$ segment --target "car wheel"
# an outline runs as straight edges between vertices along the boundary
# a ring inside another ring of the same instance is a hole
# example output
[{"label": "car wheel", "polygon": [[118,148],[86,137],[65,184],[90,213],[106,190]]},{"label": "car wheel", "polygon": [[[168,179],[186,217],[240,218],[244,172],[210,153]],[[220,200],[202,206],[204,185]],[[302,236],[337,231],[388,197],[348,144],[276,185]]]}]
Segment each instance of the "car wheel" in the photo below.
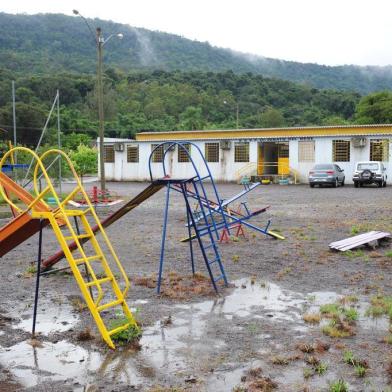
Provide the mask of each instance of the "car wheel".
[{"label": "car wheel", "polygon": [[345,184],[345,177],[343,177],[343,179],[341,183],[341,186],[344,186]]},{"label": "car wheel", "polygon": [[309,184],[311,188],[314,188],[315,185],[313,184]]},{"label": "car wheel", "polygon": [[383,187],[386,187],[387,185],[386,179],[383,183]]},{"label": "car wheel", "polygon": [[358,188],[358,184],[359,185],[357,181],[354,181],[354,187],[357,188]]},{"label": "car wheel", "polygon": [[383,181],[378,181],[377,184],[377,185],[380,189],[383,185]]},{"label": "car wheel", "polygon": [[336,178],[334,183],[332,185],[335,189],[338,185],[338,179]]},{"label": "car wheel", "polygon": [[362,187],[363,187],[363,183],[360,183],[359,186]]}]

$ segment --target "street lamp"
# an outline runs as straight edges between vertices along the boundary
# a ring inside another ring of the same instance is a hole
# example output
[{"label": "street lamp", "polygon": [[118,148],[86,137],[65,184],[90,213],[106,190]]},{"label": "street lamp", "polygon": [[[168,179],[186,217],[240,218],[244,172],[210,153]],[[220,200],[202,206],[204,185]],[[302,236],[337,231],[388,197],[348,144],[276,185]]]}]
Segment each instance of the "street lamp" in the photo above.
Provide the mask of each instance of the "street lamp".
[{"label": "street lamp", "polygon": [[80,14],[78,10],[73,10],[73,14],[81,17],[87,26],[89,30],[93,36],[97,49],[97,88],[99,124],[99,152],[100,160],[99,158],[100,173],[101,191],[104,192],[106,187],[105,184],[104,152],[104,118],[103,95],[103,83],[102,79],[103,69],[103,47],[111,38],[115,36],[122,40],[123,36],[123,33],[111,34],[106,40],[103,36],[102,29],[99,27],[95,27],[95,34],[89,22]]}]

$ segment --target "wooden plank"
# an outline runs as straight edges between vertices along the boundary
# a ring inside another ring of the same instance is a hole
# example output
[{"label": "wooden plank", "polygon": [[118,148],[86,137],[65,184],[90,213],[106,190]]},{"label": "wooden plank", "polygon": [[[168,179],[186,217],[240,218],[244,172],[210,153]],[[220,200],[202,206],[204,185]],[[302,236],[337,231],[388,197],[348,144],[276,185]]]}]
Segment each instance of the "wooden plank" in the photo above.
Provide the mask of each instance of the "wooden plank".
[{"label": "wooden plank", "polygon": [[387,232],[375,231],[370,232],[366,233],[338,241],[333,242],[329,244],[330,249],[335,249],[341,251],[345,251],[359,246],[374,241],[391,236],[391,234]]}]

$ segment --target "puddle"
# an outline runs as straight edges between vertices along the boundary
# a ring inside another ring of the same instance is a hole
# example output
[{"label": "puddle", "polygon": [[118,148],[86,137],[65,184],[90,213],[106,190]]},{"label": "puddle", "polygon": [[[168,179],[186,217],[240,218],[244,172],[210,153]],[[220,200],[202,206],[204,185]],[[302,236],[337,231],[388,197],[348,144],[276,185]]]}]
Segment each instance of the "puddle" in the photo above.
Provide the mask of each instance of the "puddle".
[{"label": "puddle", "polygon": [[[254,331],[254,337],[250,336],[249,321],[278,325],[284,328],[304,334],[311,328],[320,328],[320,326],[309,326],[301,319],[304,311],[318,311],[320,305],[336,302],[342,297],[332,292],[316,292],[306,295],[282,289],[275,284],[257,282],[252,285],[246,278],[235,282],[236,287],[227,296],[192,304],[160,305],[172,311],[172,324],[162,325],[160,321],[145,329],[141,341],[142,348],[139,352],[123,349],[102,353],[93,348],[89,350],[62,340],[56,344],[44,342],[42,347],[33,348],[26,342],[19,343],[10,348],[0,348],[0,364],[9,370],[24,386],[28,387],[41,384],[47,380],[71,382],[74,388],[93,383],[100,379],[110,382],[122,382],[128,385],[152,385],[161,382],[165,384],[183,382],[188,376],[197,375],[202,386],[208,391],[231,391],[234,386],[239,384],[245,369],[253,366],[255,361],[251,363],[247,359],[232,362],[235,355],[227,334],[242,334],[258,344],[253,350],[266,359],[261,368],[271,366],[268,359],[272,351],[283,344],[278,334],[272,335],[266,331]],[[39,308],[37,330],[45,334],[56,331],[60,332],[68,330],[77,323],[78,318],[68,301],[58,305],[43,299]],[[272,367],[269,376],[286,385],[289,379],[293,386],[298,382],[303,382],[302,366],[296,364],[286,369]],[[364,316],[368,304],[359,302],[358,307],[360,315],[359,326],[365,328],[374,328],[387,330],[388,326],[383,319],[374,320]],[[14,326],[30,331],[31,325],[31,309],[21,314],[27,317]],[[317,386],[326,384],[335,373],[331,372],[327,377],[318,379]],[[144,300],[135,300],[135,305],[148,303]]]},{"label": "puddle", "polygon": [[[66,300],[61,302],[54,300],[41,299],[39,303],[37,313],[36,332],[45,335],[56,332],[64,332],[69,330],[75,326],[79,320],[79,316],[75,312],[71,304]],[[15,329],[21,329],[30,333],[32,329],[33,311],[33,307],[29,307],[28,309],[24,309],[19,314],[21,320],[12,326]]]}]

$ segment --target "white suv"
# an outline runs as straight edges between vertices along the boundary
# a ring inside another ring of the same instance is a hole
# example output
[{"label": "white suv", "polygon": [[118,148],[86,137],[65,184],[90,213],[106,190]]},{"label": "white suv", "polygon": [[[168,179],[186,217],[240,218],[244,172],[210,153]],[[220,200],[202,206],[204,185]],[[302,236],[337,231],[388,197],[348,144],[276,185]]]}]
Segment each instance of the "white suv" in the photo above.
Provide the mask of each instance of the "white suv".
[{"label": "white suv", "polygon": [[382,162],[376,161],[368,161],[364,162],[360,162],[356,163],[356,168],[353,177],[354,187],[362,186],[361,187],[365,184],[376,184],[380,187],[385,187],[387,182],[386,168]]}]

